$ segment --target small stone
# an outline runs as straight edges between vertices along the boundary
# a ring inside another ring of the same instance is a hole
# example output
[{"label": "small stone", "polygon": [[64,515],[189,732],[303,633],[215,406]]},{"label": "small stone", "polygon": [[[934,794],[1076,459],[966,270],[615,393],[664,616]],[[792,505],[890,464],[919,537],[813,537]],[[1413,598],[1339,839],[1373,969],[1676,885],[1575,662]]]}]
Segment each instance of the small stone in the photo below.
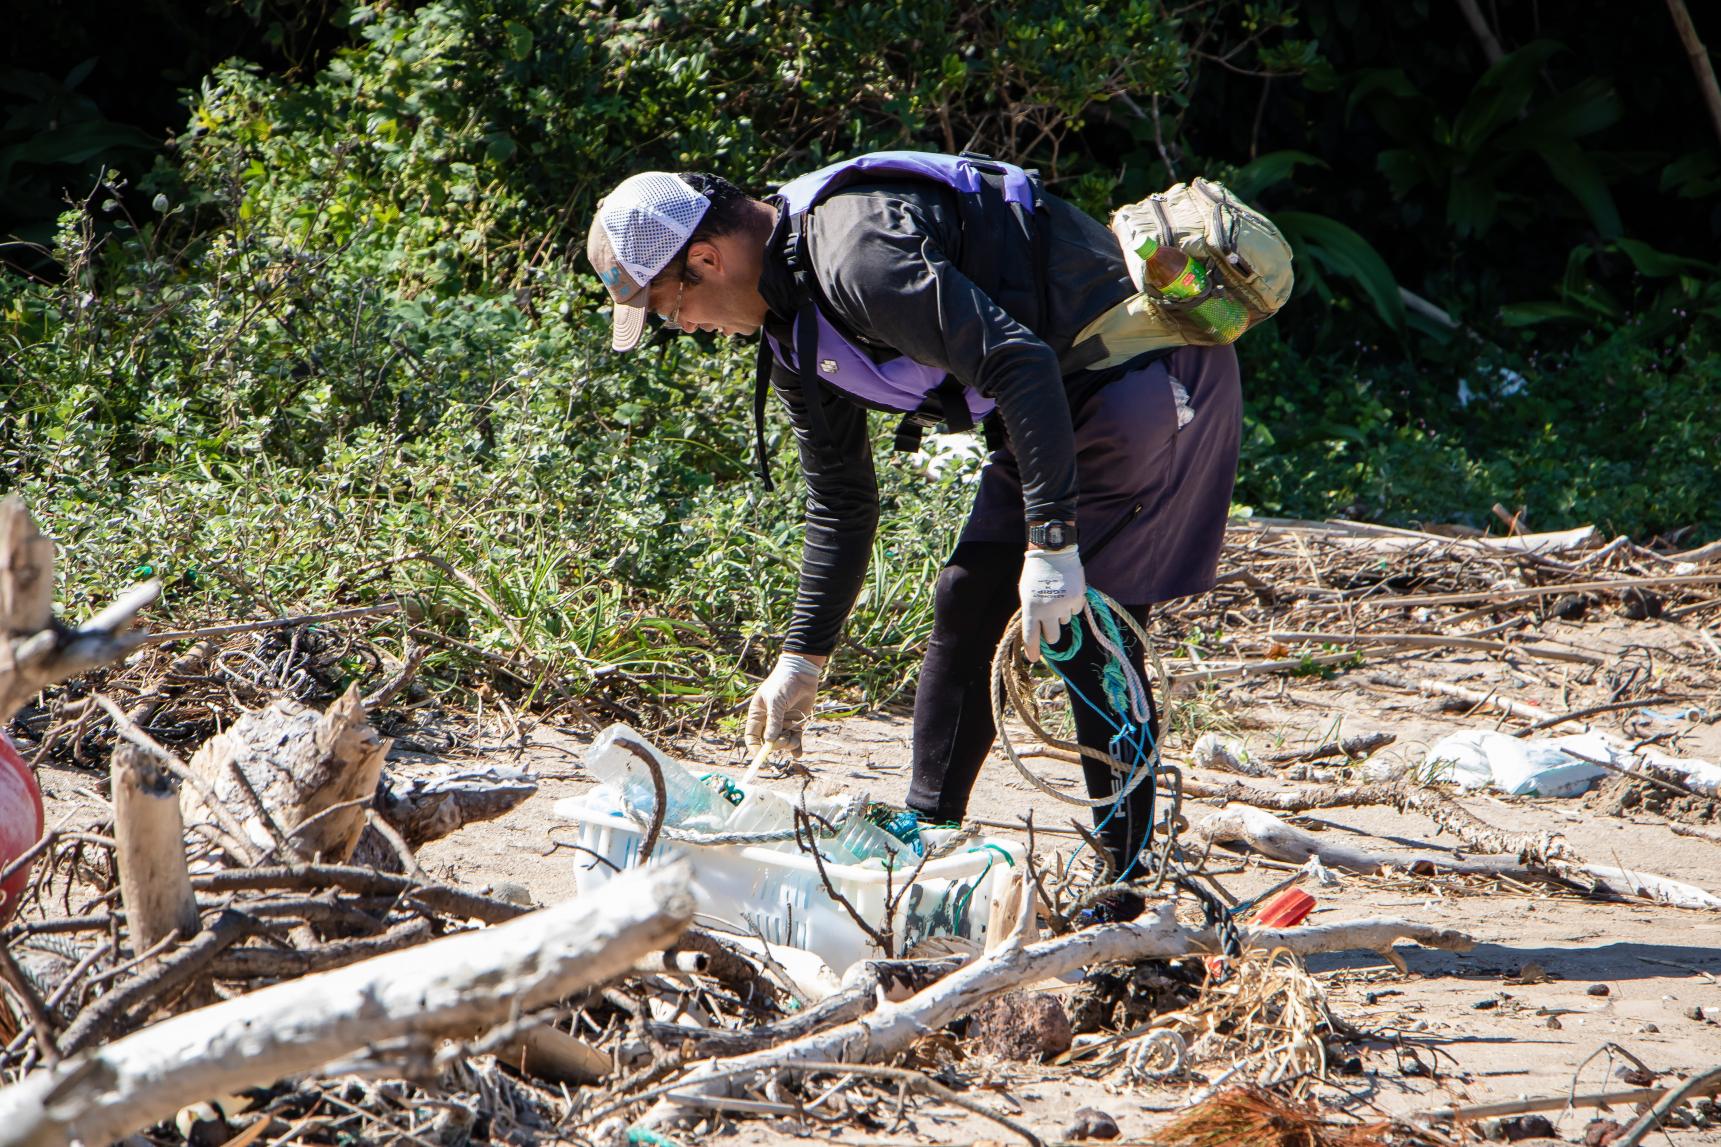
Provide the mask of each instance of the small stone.
[{"label": "small stone", "polygon": [[1625,1128],[1620,1122],[1608,1119],[1597,1119],[1587,1125],[1583,1141],[1586,1147],[1606,1147],[1624,1134]]},{"label": "small stone", "polygon": [[1082,1107],[1075,1112],[1073,1120],[1063,1129],[1065,1139],[1078,1141],[1091,1139],[1108,1140],[1119,1138],[1121,1134],[1118,1124],[1109,1113],[1095,1107]]},{"label": "small stone", "polygon": [[1704,1021],[1707,1018],[1704,1010],[1701,1006],[1693,1005],[1683,1012],[1684,1016],[1689,1019],[1700,1022]]},{"label": "small stone", "polygon": [[1548,1016],[1546,1023],[1546,1027],[1550,1029],[1559,1030],[1563,1029],[1563,1025],[1557,1016]]},{"label": "small stone", "polygon": [[1072,1044],[1073,1036],[1069,1018],[1060,1001],[1050,994],[1016,992],[988,1001],[974,1012],[972,1031],[982,1050],[1000,1059],[1019,1061],[1052,1057],[1068,1050]]},{"label": "small stone", "polygon": [[1658,1026],[1652,1022],[1646,1022],[1638,1029],[1640,1033],[1650,1034],[1659,1033],[1660,1030]]},{"label": "small stone", "polygon": [[1474,1010],[1491,1010],[1497,1008],[1500,1002],[1498,998],[1490,996],[1474,1002],[1471,1006]]},{"label": "small stone", "polygon": [[526,908],[534,907],[532,896],[529,889],[525,885],[510,881],[500,881],[491,886],[490,893],[492,897],[514,905]]},{"label": "small stone", "polygon": [[1604,997],[1610,995],[1611,988],[1605,983],[1596,983],[1591,985],[1586,989],[1586,993],[1591,996]]},{"label": "small stone", "polygon": [[1549,982],[1552,978],[1545,968],[1538,963],[1531,961],[1522,965],[1516,978],[1516,982],[1528,985]]},{"label": "small stone", "polygon": [[1654,1073],[1639,1067],[1622,1067],[1618,1071],[1619,1077],[1626,1083],[1634,1087],[1646,1088],[1654,1085],[1656,1078]]},{"label": "small stone", "polygon": [[1428,1065],[1415,1056],[1410,1054],[1402,1065],[1401,1070],[1403,1075],[1409,1077],[1426,1077],[1432,1074]]},{"label": "small stone", "polygon": [[1655,593],[1635,587],[1629,587],[1620,594],[1622,604],[1621,613],[1627,618],[1633,620],[1643,620],[1661,617],[1663,610],[1663,599]]},{"label": "small stone", "polygon": [[1514,1142],[1528,1139],[1549,1138],[1556,1138],[1556,1132],[1552,1124],[1545,1116],[1538,1114],[1528,1114],[1504,1118],[1499,1122],[1505,1141]]}]

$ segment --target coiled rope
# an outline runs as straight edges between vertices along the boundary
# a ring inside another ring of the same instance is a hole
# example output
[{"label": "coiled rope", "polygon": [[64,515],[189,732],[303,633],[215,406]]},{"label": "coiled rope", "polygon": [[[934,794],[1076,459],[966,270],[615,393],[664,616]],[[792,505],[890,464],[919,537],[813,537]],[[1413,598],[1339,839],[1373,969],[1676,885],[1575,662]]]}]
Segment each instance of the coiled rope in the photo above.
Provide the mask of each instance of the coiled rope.
[{"label": "coiled rope", "polygon": [[[1138,743],[1136,761],[1127,765],[1113,754],[1054,736],[1043,726],[1027,674],[1019,611],[1012,617],[992,662],[991,708],[999,744],[1018,773],[1036,788],[1062,802],[1084,808],[1119,807],[1144,782],[1171,802],[1164,851],[1158,869],[1163,874],[1182,809],[1182,771],[1163,762],[1157,736],[1143,757]],[[1041,650],[1055,661],[1067,660],[1079,650],[1086,631],[1110,656],[1102,675],[1107,704],[1119,715],[1144,730],[1152,712],[1145,683],[1124,652],[1118,617],[1129,626],[1160,682],[1168,680],[1162,661],[1142,625],[1112,598],[1090,586],[1082,609],[1071,621],[1070,647],[1060,651]],[[1073,797],[1047,781],[1025,763],[1012,739],[1006,719],[1011,709],[1045,745],[1103,763],[1126,778],[1120,791],[1098,798]],[[1168,690],[1164,690],[1164,706],[1160,714],[1160,729],[1168,726],[1172,707]],[[1073,706],[1080,695],[1066,682]],[[1169,781],[1169,790],[1160,787],[1162,781]],[[1081,700],[1098,710],[1085,696]]]}]

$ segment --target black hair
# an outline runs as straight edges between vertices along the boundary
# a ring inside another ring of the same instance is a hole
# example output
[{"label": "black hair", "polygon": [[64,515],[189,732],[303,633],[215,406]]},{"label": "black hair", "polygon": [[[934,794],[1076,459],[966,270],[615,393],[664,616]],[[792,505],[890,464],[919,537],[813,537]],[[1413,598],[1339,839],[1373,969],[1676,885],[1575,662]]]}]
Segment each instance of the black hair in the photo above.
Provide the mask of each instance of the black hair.
[{"label": "black hair", "polygon": [[677,176],[709,200],[709,207],[682,248],[652,280],[654,284],[681,282],[696,284],[701,281],[698,272],[687,266],[687,249],[694,243],[758,228],[757,216],[750,208],[752,199],[743,189],[723,177],[704,172],[680,172]]}]

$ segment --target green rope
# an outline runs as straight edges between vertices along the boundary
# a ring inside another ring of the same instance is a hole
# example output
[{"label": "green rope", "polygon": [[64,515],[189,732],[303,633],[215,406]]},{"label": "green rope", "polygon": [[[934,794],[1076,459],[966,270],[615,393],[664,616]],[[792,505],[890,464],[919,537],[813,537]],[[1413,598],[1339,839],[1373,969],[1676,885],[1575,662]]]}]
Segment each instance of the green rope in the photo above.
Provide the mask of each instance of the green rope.
[{"label": "green rope", "polygon": [[716,789],[722,797],[732,805],[738,806],[746,798],[746,792],[725,774],[713,773],[700,776],[698,781]]},{"label": "green rope", "polygon": [[[1107,660],[1102,672],[1102,686],[1107,702],[1115,714],[1127,720],[1130,716],[1128,683],[1122,666],[1115,658]],[[1086,591],[1090,607],[1113,648],[1120,649],[1125,648],[1122,636],[1115,617],[1091,587]]]},{"label": "green rope", "polygon": [[964,851],[971,852],[988,852],[986,859],[986,866],[972,884],[958,897],[953,912],[953,918],[960,920],[972,899],[974,893],[985,880],[995,862],[991,853],[995,853],[1005,861],[1010,867],[1014,867],[1014,859],[1008,851],[998,845],[987,842]]},{"label": "green rope", "polygon": [[869,821],[913,849],[917,855],[924,854],[924,844],[921,839],[921,821],[918,813],[910,809],[899,810],[888,804],[874,803],[867,808],[866,816]]},{"label": "green rope", "polygon": [[1042,654],[1052,661],[1063,662],[1068,660],[1081,650],[1083,643],[1083,637],[1079,616],[1071,616],[1068,624],[1071,634],[1068,648],[1061,651],[1055,650],[1047,643],[1042,641],[1040,646]]}]

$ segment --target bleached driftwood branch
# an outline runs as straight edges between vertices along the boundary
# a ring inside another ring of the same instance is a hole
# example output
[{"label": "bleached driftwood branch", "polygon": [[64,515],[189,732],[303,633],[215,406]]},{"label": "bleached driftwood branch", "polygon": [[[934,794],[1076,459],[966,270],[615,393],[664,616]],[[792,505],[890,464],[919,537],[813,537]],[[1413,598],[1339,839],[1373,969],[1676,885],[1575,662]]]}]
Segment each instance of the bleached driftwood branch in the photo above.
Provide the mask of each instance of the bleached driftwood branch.
[{"label": "bleached driftwood branch", "polygon": [[[380,736],[369,723],[356,684],[321,713],[290,699],[278,699],[263,710],[246,713],[228,729],[205,743],[187,764],[249,833],[252,844],[283,849],[287,859],[341,863],[350,858],[365,824],[364,809],[374,794],[391,740]],[[181,800],[188,826],[206,821],[213,814],[207,803],[188,792]]]},{"label": "bleached driftwood branch", "polygon": [[[1008,991],[1094,965],[1218,952],[1218,939],[1210,932],[1187,929],[1176,922],[1171,900],[1155,904],[1137,921],[1092,927],[1031,945],[1022,943],[1036,911],[1035,897],[1024,897],[1010,941],[900,1003],[884,1003],[870,1013],[841,1026],[818,1031],[773,1048],[700,1064],[671,1097],[658,1101],[641,1122],[647,1126],[664,1126],[699,1110],[694,1104],[678,1102],[678,1096],[723,1096],[730,1088],[765,1078],[783,1066],[811,1062],[882,1062],[902,1052],[919,1036],[971,1013],[981,1002]],[[1475,942],[1463,933],[1402,920],[1382,919],[1283,929],[1239,929],[1246,947],[1285,948],[1298,955],[1351,950],[1389,951],[1396,940],[1407,939],[1429,946],[1469,952]]]},{"label": "bleached driftwood branch", "polygon": [[1542,863],[1568,855],[1566,845],[1558,832],[1517,832],[1499,828],[1478,818],[1457,801],[1439,791],[1402,782],[1391,782],[1354,785],[1332,784],[1293,790],[1270,790],[1237,782],[1218,784],[1186,777],[1183,782],[1184,796],[1240,803],[1276,812],[1297,813],[1329,808],[1380,805],[1406,812],[1418,812],[1432,819],[1441,830],[1455,834],[1466,848],[1479,852],[1514,855],[1527,863]]},{"label": "bleached driftwood branch", "polygon": [[1193,828],[1194,839],[1220,844],[1241,843],[1273,859],[1300,864],[1315,856],[1326,866],[1371,875],[1379,875],[1389,870],[1505,876],[1520,880],[1550,880],[1589,886],[1592,890],[1622,897],[1635,896],[1674,906],[1712,910],[1721,909],[1721,898],[1697,887],[1657,875],[1586,863],[1564,851],[1559,858],[1528,864],[1513,856],[1464,857],[1443,853],[1389,853],[1323,841],[1261,809],[1237,803],[1210,815]]},{"label": "bleached driftwood branch", "polygon": [[669,945],[682,933],[694,913],[685,864],[623,873],[592,897],[582,897],[492,928],[467,932],[328,972],[295,980],[167,1020],[39,1072],[0,1092],[0,1147],[59,1147],[72,1141],[108,1143],[172,1115],[184,1105],[308,1070],[380,1041],[468,1034],[625,973],[644,953]]},{"label": "bleached driftwood branch", "polygon": [[200,931],[200,919],[187,865],[177,780],[155,759],[128,741],[115,746],[110,760],[119,882],[132,949],[142,953],[176,930],[186,939]]},{"label": "bleached driftwood branch", "polygon": [[41,534],[21,499],[15,493],[0,501],[0,726],[6,722],[43,688],[124,656],[144,639],[142,632],[128,631],[137,612],[158,597],[161,585],[156,579],[134,586],[80,628],[71,629],[53,618],[55,545]]}]

